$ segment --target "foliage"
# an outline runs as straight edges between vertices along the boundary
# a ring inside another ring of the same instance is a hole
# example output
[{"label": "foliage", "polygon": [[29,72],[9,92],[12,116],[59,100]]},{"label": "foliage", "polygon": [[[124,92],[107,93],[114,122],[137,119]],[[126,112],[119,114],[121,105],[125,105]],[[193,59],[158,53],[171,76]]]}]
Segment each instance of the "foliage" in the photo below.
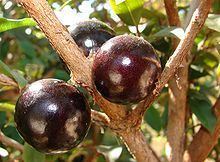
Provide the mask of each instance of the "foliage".
[{"label": "foliage", "polygon": [[[70,77],[65,71],[55,51],[50,47],[49,43],[34,21],[28,17],[24,10],[13,1],[7,0],[0,1],[0,72],[14,79],[18,84],[20,89],[30,82],[43,78],[56,78],[68,81]],[[183,33],[182,28],[169,27],[166,17],[164,6],[161,0],[152,1],[132,0],[110,0],[110,4],[104,0],[74,1],[56,0],[50,0],[48,1],[62,22],[69,22],[70,24],[63,24],[68,27],[77,17],[85,16],[88,8],[90,12],[87,17],[98,19],[107,23],[114,28],[117,34],[136,34],[151,42],[160,57],[162,65],[164,66],[172,52],[171,47],[171,37],[181,38]],[[212,132],[215,127],[216,119],[211,108],[219,94],[220,62],[220,58],[219,54],[220,48],[220,12],[220,8],[218,0],[213,2],[213,7],[204,27],[197,37],[194,44],[192,52],[192,59],[189,70],[189,82],[188,103],[190,116],[187,125],[186,133],[187,137],[192,138],[196,130],[196,124],[200,123],[208,130]],[[108,128],[103,128],[93,125],[87,137],[79,148],[74,149],[68,153],[50,156],[42,154],[34,150],[23,141],[16,131],[13,119],[13,112],[14,106],[19,95],[19,89],[11,86],[0,85],[0,127],[2,132],[9,137],[19,142],[25,146],[24,156],[18,151],[0,143],[0,161],[6,161],[23,158],[27,162],[32,161],[71,161],[78,162],[84,159],[93,159],[100,162],[109,161],[114,161],[123,162],[134,161],[120,140],[111,133]],[[159,143],[160,149],[155,148],[159,156],[164,156],[164,151],[166,135],[168,92],[165,87],[158,99],[147,111],[143,122],[142,129],[146,137],[154,149],[155,140]],[[186,15],[189,7],[189,0],[178,2],[179,9],[179,13],[182,18]],[[69,13],[68,21],[64,21],[64,13]],[[210,154],[210,158],[214,159],[216,154]],[[2,156],[5,151],[11,156]]]}]

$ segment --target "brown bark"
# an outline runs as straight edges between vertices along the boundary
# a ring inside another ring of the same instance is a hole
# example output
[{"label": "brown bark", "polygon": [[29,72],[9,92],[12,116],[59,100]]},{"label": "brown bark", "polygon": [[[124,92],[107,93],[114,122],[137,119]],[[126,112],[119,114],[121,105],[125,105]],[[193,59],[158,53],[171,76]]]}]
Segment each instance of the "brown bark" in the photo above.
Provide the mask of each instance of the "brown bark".
[{"label": "brown bark", "polygon": [[220,96],[213,107],[213,109],[217,118],[217,121],[216,126],[213,133],[211,133],[206,129],[203,127],[201,127],[194,137],[192,142],[191,143],[188,147],[187,151],[185,152],[184,159],[185,162],[201,162],[205,160],[210,152],[213,148],[218,142],[218,139],[220,135]]},{"label": "brown bark", "polygon": [[170,161],[175,162],[181,162],[183,158],[185,139],[185,124],[186,104],[187,100],[188,82],[188,66],[185,60],[183,64],[185,68],[178,69],[178,72],[176,73],[176,77],[172,78],[169,83],[169,110],[168,121],[167,132],[168,146],[170,150],[171,148],[171,153],[168,158]]},{"label": "brown bark", "polygon": [[179,67],[183,61],[183,60],[187,55],[193,45],[195,37],[199,32],[203,25],[208,15],[211,5],[211,0],[202,0],[200,4],[196,11],[194,12],[190,22],[186,29],[184,37],[182,39],[174,52],[167,62],[163,71],[156,85],[156,87],[151,95],[146,98],[147,99],[140,103],[139,104],[136,109],[129,114],[131,117],[134,116],[134,120],[138,120],[135,118],[135,114],[138,114],[139,116],[143,116],[143,115],[146,110],[146,109],[156,98],[165,85],[174,74]]},{"label": "brown bark", "polygon": [[139,107],[133,111],[128,115],[126,107],[114,104],[107,101],[99,95],[93,86],[91,75],[91,65],[80,51],[75,43],[65,28],[57,19],[55,15],[46,0],[17,0],[18,3],[28,12],[30,16],[34,18],[37,22],[42,31],[43,31],[53,47],[68,66],[73,73],[72,74],[73,79],[80,83],[85,84],[93,91],[94,97],[97,103],[110,119],[110,123],[109,127],[114,131],[121,135],[128,147],[131,153],[135,156],[138,161],[143,162],[142,159],[144,159],[144,162],[153,162],[157,160],[155,156],[147,145],[142,132],[138,131],[139,129],[143,113],[146,109],[143,110],[143,107],[150,104],[158,95],[161,90],[168,81],[170,77],[174,74],[176,70],[179,66],[186,55],[185,52],[189,52],[188,48],[192,46],[194,39],[196,35],[199,31],[203,24],[207,16],[209,8],[210,1],[206,0],[202,1],[200,6],[197,12],[195,12],[191,22],[186,31],[186,34],[183,40],[181,41],[176,50],[169,60],[163,72],[156,88],[153,95],[150,96],[147,103],[143,102],[140,104],[144,104],[141,108]]},{"label": "brown bark", "polygon": [[135,155],[138,152],[139,155],[150,155],[148,156],[137,156],[136,159],[139,162],[157,162],[161,161],[156,157],[158,156],[152,156],[155,154],[152,150],[147,144],[146,146],[146,139],[142,132],[138,129],[132,128],[125,131],[117,133],[122,137],[123,142],[124,140],[125,145],[127,145],[130,150],[131,153]]},{"label": "brown bark", "polygon": [[[81,83],[82,85],[86,85],[93,92],[94,98],[97,103],[104,112],[109,118],[110,122],[109,127],[114,131],[118,131],[123,132],[127,130],[127,128],[134,126],[136,122],[133,122],[132,119],[127,120],[126,116],[127,114],[127,110],[125,106],[117,105],[110,102],[101,97],[98,93],[93,86],[91,75],[91,64],[80,51],[76,44],[71,37],[66,29],[57,19],[54,13],[48,4],[46,0],[16,0],[26,11],[31,17],[35,19],[38,24],[40,28],[44,33],[50,42],[51,46],[56,50],[59,55],[67,65],[72,73],[72,77],[77,83]],[[154,162],[155,156],[151,151],[145,151],[148,150],[147,143],[139,143],[141,147],[134,147],[135,143],[133,143],[130,150],[134,156],[138,159],[147,159],[151,162]],[[96,114],[93,120],[98,120],[98,121],[102,120],[101,116]],[[126,136],[125,132],[123,138],[130,138]],[[145,140],[141,142],[146,142]],[[92,114],[94,115],[94,111]]]},{"label": "brown bark", "polygon": [[22,152],[24,149],[23,145],[22,145],[16,141],[6,136],[0,131],[0,142],[1,142],[7,146],[14,148]]},{"label": "brown bark", "polygon": [[[181,162],[183,158],[185,135],[185,124],[186,104],[187,100],[188,82],[188,65],[186,59],[181,63],[183,67],[178,69],[176,73],[171,79],[169,82],[169,99],[168,116],[167,135],[167,139],[168,141],[166,147],[169,151],[167,158],[172,162]],[[169,25],[171,26],[175,26],[180,27],[181,22],[179,18],[178,11],[175,0],[164,0],[166,12],[168,17]],[[175,39],[172,39],[172,45],[174,50],[177,47],[179,40]]]},{"label": "brown bark", "polygon": [[12,79],[5,75],[0,73],[0,84],[7,86],[9,86],[18,87],[17,83]]},{"label": "brown bark", "polygon": [[[92,88],[93,86],[91,75],[91,64],[81,52],[76,44],[73,40],[65,27],[59,22],[54,13],[48,4],[46,0],[17,0],[17,2],[21,4],[31,17],[33,17],[50,42],[51,46],[54,48],[70,69],[73,79]],[[122,106],[117,105],[107,101],[103,98],[97,93],[95,93],[95,98],[97,102],[102,108],[109,117],[118,119],[125,116],[125,112]],[[111,106],[111,109],[107,108]]]}]

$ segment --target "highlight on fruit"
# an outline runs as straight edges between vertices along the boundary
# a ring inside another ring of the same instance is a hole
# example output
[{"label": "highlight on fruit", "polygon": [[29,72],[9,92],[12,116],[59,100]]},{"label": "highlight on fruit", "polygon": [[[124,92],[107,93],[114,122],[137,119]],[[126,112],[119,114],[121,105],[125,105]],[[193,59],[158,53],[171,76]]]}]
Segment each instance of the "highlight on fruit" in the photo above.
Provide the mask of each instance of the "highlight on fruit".
[{"label": "highlight on fruit", "polygon": [[77,146],[84,138],[86,135],[90,126],[91,120],[91,114],[89,106],[83,94],[78,91],[75,87],[60,80],[54,79],[43,79],[32,83],[23,91],[18,99],[15,110],[14,118],[16,125],[17,129],[26,142],[32,146],[39,151],[49,154],[60,153],[66,152]]},{"label": "highlight on fruit", "polygon": [[151,44],[144,40],[138,37],[130,35],[121,35],[113,38],[104,43],[95,55],[92,72],[93,78],[94,83],[97,89],[103,97],[112,102],[122,104],[131,104],[136,103],[144,99],[151,93],[155,86],[155,83],[160,75],[161,71],[161,67],[160,62],[154,49]]}]

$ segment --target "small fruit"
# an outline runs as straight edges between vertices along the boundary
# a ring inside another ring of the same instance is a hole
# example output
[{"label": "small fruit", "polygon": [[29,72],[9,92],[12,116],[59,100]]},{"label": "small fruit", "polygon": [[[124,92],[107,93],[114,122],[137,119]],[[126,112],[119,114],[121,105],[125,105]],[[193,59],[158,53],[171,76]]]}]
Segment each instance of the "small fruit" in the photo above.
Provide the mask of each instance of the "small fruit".
[{"label": "small fruit", "polygon": [[95,56],[93,64],[93,80],[97,89],[101,94],[105,98],[110,101],[121,104],[127,104],[136,103],[147,97],[152,91],[159,76],[161,72],[161,66],[156,54],[152,46],[146,41],[138,37],[129,35],[124,35],[120,36],[117,36],[109,40],[100,47]]},{"label": "small fruit", "polygon": [[101,45],[111,38],[115,36],[115,33],[111,27],[110,27],[106,24],[100,21],[96,20],[89,20],[85,21],[79,22],[70,27],[70,33],[72,37],[75,41],[78,46],[82,49],[86,57],[87,57],[91,54],[89,53],[94,53]]},{"label": "small fruit", "polygon": [[24,90],[18,100],[16,105],[14,118],[16,123],[17,128],[24,140],[38,150],[45,153],[60,153],[65,152],[75,147],[83,140],[87,133],[90,125],[91,119],[91,113],[87,102],[82,94],[73,86],[68,84],[63,81],[55,79],[42,79],[31,84]]}]

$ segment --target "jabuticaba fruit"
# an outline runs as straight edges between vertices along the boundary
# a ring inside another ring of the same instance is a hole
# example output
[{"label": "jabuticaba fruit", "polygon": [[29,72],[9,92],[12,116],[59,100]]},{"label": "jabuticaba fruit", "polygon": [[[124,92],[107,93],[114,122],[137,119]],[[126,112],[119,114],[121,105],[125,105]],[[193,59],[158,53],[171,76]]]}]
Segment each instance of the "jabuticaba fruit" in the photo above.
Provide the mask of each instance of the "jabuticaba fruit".
[{"label": "jabuticaba fruit", "polygon": [[87,57],[91,54],[95,53],[96,50],[101,47],[101,45],[111,38],[115,36],[115,33],[113,29],[105,23],[98,20],[87,20],[85,21],[81,21],[73,25],[69,28],[70,33],[72,37],[76,43],[82,50],[85,56]]},{"label": "jabuticaba fruit", "polygon": [[151,93],[155,86],[155,82],[156,82],[161,73],[161,67],[160,62],[155,51],[150,43],[141,38],[135,36],[127,35],[121,35],[110,39],[101,46],[95,55],[93,63],[92,74],[93,80],[97,90],[103,97],[112,102],[120,104],[133,104],[138,102],[144,99]]},{"label": "jabuticaba fruit", "polygon": [[39,151],[49,154],[61,153],[66,152],[75,147],[83,140],[87,133],[90,126],[91,120],[91,111],[87,102],[84,96],[75,87],[60,80],[54,79],[42,79],[31,84],[23,91],[17,101],[15,111],[14,118],[16,125],[17,129],[26,142],[32,146]]}]

